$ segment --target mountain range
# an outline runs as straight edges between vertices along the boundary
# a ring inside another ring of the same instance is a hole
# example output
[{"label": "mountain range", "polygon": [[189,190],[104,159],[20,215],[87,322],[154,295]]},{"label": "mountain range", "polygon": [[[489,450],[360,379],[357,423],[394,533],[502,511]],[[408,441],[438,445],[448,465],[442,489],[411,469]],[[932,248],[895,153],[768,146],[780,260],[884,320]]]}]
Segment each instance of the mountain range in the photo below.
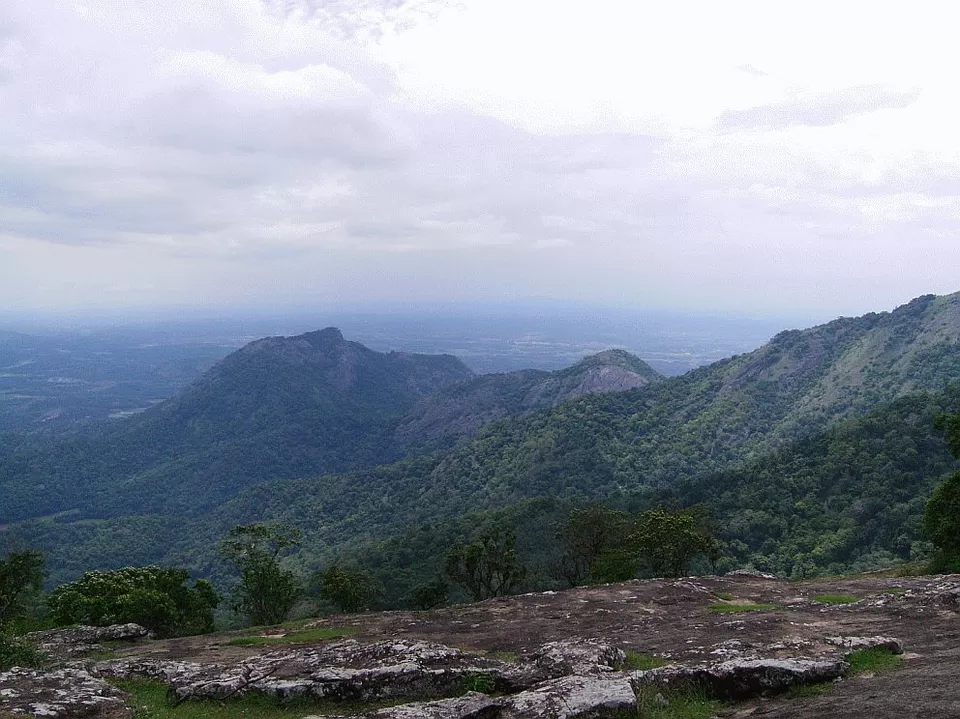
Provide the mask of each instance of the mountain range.
[{"label": "mountain range", "polygon": [[0,453],[0,520],[12,536],[49,551],[56,577],[68,577],[85,568],[151,561],[179,562],[210,573],[215,540],[235,523],[280,520],[304,529],[310,564],[341,557],[382,556],[391,542],[418,527],[433,527],[433,539],[422,541],[423,556],[435,556],[449,538],[487,523],[525,514],[521,542],[536,550],[552,536],[551,522],[577,502],[600,501],[628,508],[701,502],[711,507],[729,561],[792,573],[903,560],[923,553],[918,520],[927,492],[955,464],[931,424],[937,413],[957,410],[960,392],[949,383],[960,378],[960,300],[960,295],[921,297],[891,312],[839,319],[811,329],[783,331],[761,348],[667,379],[620,350],[602,353],[565,370],[476,376],[454,357],[375,352],[344,339],[336,329],[254,342],[220,362],[181,394],[137,416],[51,446],[19,447]]}]

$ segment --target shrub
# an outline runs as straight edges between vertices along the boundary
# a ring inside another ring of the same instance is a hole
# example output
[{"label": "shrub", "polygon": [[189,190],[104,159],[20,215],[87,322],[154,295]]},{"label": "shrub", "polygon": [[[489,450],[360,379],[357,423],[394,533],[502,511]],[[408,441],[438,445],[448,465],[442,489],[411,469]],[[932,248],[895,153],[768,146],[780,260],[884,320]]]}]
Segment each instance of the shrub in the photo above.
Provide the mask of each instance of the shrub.
[{"label": "shrub", "polygon": [[139,568],[130,567],[118,570],[86,572],[80,579],[57,588],[47,599],[53,621],[59,625],[84,624],[99,626],[131,622],[142,625],[159,637],[182,636],[210,632],[214,629],[213,610],[220,600],[209,581],[197,580],[192,587],[185,584],[189,577],[187,570],[179,568],[164,568],[150,566]]}]

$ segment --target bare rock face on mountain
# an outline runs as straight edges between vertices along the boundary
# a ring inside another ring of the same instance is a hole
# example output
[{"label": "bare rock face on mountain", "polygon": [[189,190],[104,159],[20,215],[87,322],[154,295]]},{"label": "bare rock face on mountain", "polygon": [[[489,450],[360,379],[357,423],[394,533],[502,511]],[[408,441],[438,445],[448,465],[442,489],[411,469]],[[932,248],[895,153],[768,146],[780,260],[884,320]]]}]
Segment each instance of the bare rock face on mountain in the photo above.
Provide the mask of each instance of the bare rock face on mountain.
[{"label": "bare rock face on mountain", "polygon": [[404,444],[454,440],[475,435],[484,424],[508,417],[513,417],[541,408],[551,407],[586,395],[635,389],[663,379],[655,370],[638,358],[622,350],[608,350],[586,358],[571,367],[553,372],[526,370],[510,373],[485,375],[464,383],[446,388],[418,403],[401,422],[396,433],[397,440]]}]

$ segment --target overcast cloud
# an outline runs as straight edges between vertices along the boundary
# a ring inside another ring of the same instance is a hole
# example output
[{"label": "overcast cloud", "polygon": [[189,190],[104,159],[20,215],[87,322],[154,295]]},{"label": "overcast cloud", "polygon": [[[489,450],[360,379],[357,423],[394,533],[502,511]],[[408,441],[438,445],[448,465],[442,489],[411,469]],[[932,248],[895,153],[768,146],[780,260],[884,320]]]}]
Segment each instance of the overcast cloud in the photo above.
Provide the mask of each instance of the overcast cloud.
[{"label": "overcast cloud", "polygon": [[877,3],[802,3],[787,11],[773,3],[536,2],[532,0],[341,0],[4,0],[0,5],[0,307],[22,310],[162,306],[240,306],[547,297],[622,305],[828,317],[889,308],[919,294],[960,291],[960,105],[955,88],[955,23],[939,1],[886,11]]}]

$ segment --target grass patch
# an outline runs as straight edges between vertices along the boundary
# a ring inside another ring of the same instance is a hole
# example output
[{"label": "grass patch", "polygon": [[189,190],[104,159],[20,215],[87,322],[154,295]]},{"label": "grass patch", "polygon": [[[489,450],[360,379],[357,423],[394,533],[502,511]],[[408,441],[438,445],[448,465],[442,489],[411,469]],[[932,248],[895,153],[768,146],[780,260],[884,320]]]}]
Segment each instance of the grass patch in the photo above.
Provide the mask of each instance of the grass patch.
[{"label": "grass patch", "polygon": [[486,694],[493,694],[496,690],[496,681],[494,676],[485,672],[474,671],[467,672],[461,677],[460,684],[461,691],[464,693],[471,691]]},{"label": "grass patch", "polygon": [[755,611],[768,611],[781,609],[779,605],[768,603],[717,603],[708,605],[707,610],[714,613],[726,614],[729,613],[737,613]]},{"label": "grass patch", "polygon": [[735,599],[735,595],[731,593],[727,592],[719,592],[715,593],[716,598],[726,601],[732,601]]},{"label": "grass patch", "polygon": [[636,709],[624,711],[616,715],[618,719],[710,719],[716,715],[725,704],[719,700],[711,699],[701,687],[695,685],[671,690],[649,688],[640,690]]},{"label": "grass patch", "polygon": [[487,653],[488,658],[506,663],[512,664],[517,662],[518,656],[515,652],[505,651],[496,651]]},{"label": "grass patch", "polygon": [[49,658],[44,654],[40,652],[28,641],[20,637],[14,637],[0,634],[0,671],[5,671],[15,666],[27,668],[44,668],[49,662]]},{"label": "grass patch", "polygon": [[314,627],[300,630],[270,635],[253,635],[236,637],[226,642],[227,646],[257,646],[279,644],[304,643],[334,639],[354,635],[360,632],[360,629],[352,627]]},{"label": "grass patch", "polygon": [[235,717],[250,719],[301,719],[306,715],[330,709],[330,703],[299,698],[295,700],[282,700],[264,695],[249,694],[226,701],[205,700],[187,701],[175,706],[168,700],[168,685],[152,680],[116,680],[111,682],[131,696],[127,704],[135,709],[134,719],[231,719]]},{"label": "grass patch", "polygon": [[398,701],[339,701],[328,699],[301,697],[279,698],[262,694],[251,693],[225,700],[192,700],[176,704],[170,700],[169,687],[165,683],[148,679],[114,679],[111,683],[129,694],[128,705],[134,708],[134,719],[232,719],[236,717],[247,719],[301,719],[309,715],[325,716],[332,714],[339,716],[353,716],[395,705]]},{"label": "grass patch", "polygon": [[856,603],[860,598],[851,595],[837,594],[821,594],[813,597],[814,601],[825,604],[838,605]]},{"label": "grass patch", "polygon": [[884,590],[881,593],[896,595],[902,595],[906,593],[907,589],[900,587],[893,587]]},{"label": "grass patch", "polygon": [[867,673],[878,673],[892,670],[900,667],[903,662],[902,656],[894,653],[888,649],[879,647],[854,651],[845,656],[850,665],[849,675],[854,676]]},{"label": "grass patch", "polygon": [[623,668],[629,671],[644,671],[661,667],[669,664],[669,661],[657,656],[630,650],[625,651],[626,659]]}]

